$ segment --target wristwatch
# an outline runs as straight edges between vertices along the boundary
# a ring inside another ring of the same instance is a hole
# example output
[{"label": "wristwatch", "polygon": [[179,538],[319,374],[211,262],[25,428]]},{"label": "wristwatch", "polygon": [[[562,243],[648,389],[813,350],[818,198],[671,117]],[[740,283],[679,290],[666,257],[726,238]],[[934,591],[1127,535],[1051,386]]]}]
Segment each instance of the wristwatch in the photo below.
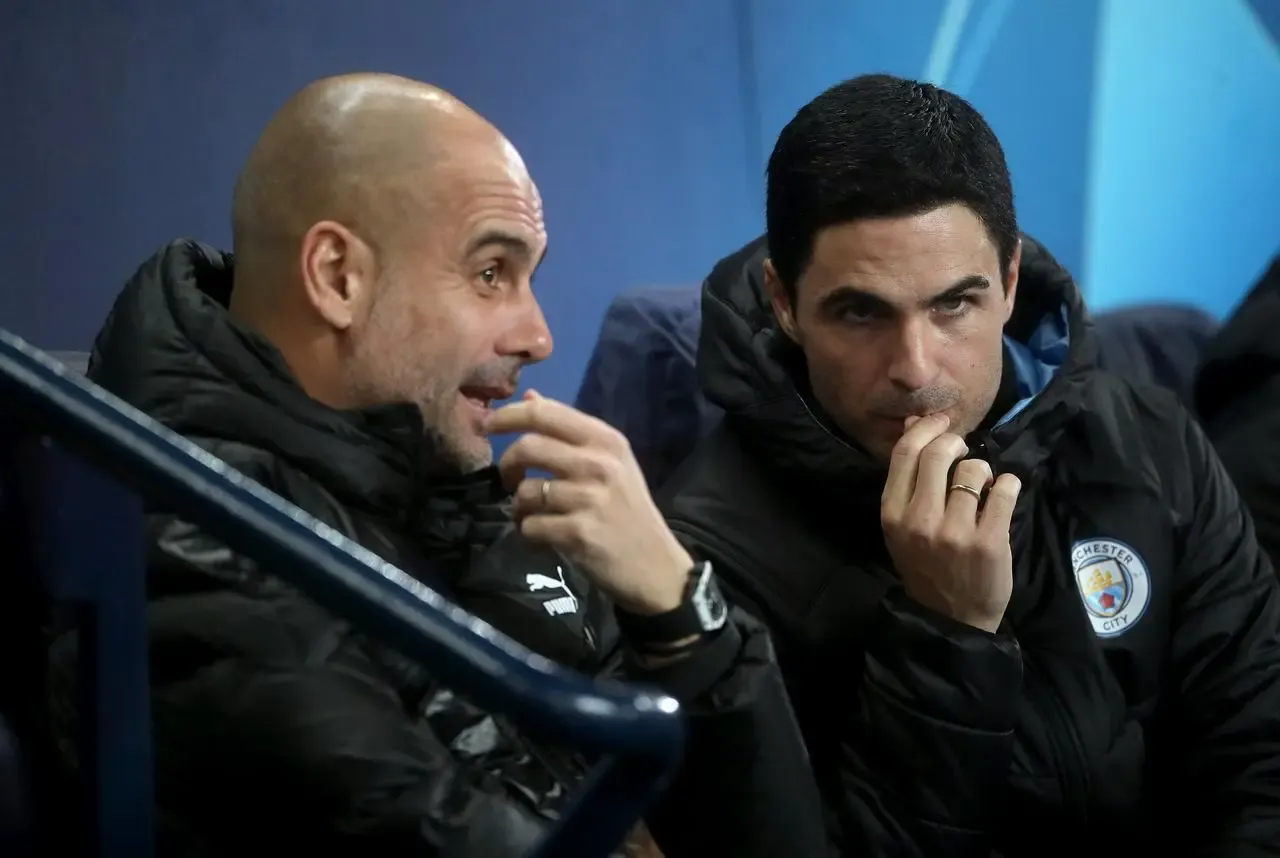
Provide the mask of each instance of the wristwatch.
[{"label": "wristwatch", "polygon": [[689,572],[684,601],[674,609],[657,615],[643,616],[629,613],[619,609],[615,611],[621,631],[629,644],[636,649],[647,650],[667,649],[686,639],[713,634],[725,626],[728,618],[728,605],[718,585],[710,562],[704,561],[695,565]]}]

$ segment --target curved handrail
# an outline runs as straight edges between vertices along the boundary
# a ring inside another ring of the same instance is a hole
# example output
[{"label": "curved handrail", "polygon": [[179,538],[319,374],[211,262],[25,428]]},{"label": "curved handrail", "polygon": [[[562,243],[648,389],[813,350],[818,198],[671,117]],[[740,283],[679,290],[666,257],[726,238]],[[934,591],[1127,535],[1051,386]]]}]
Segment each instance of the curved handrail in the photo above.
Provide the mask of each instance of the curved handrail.
[{"label": "curved handrail", "polygon": [[[531,652],[341,534],[278,497],[187,440],[88,381],[14,335],[0,329],[0,400],[49,436],[153,501],[157,501],[254,559],[328,609],[426,664],[443,682],[463,691],[480,706],[504,714],[535,736],[606,757],[605,769],[592,779],[588,790],[614,789],[624,796],[634,821],[679,764],[684,734],[678,704],[670,697],[577,675]],[[588,842],[566,834],[578,818],[601,810],[598,802],[578,801],[550,837],[559,846]],[[617,829],[602,849],[617,843],[624,828]]]}]

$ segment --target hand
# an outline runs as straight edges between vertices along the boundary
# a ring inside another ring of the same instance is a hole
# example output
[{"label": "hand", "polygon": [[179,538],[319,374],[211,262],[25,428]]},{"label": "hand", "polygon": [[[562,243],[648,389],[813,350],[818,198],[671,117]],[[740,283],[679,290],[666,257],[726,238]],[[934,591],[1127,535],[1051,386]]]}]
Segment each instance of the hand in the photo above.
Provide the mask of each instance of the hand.
[{"label": "hand", "polygon": [[[945,414],[910,420],[893,451],[881,507],[882,525],[887,548],[909,597],[927,607],[966,624],[993,633],[998,629],[1012,592],[1012,556],[1009,538],[1011,520],[1021,486],[1016,476],[1004,473],[994,480],[990,466],[980,459],[963,459],[948,478],[953,464],[969,452],[962,438],[946,431],[950,423]],[[953,486],[968,486],[986,495],[983,503],[972,493]]]},{"label": "hand", "polygon": [[[676,609],[682,602],[693,559],[674,537],[653,501],[642,472],[625,437],[614,428],[563,403],[528,392],[522,400],[500,408],[491,415],[486,428],[490,434],[525,433],[500,457],[499,468],[507,485],[515,490],[516,516],[525,537],[558,550],[585,571],[625,611],[648,616]],[[526,475],[532,468],[554,474],[552,481]]]}]

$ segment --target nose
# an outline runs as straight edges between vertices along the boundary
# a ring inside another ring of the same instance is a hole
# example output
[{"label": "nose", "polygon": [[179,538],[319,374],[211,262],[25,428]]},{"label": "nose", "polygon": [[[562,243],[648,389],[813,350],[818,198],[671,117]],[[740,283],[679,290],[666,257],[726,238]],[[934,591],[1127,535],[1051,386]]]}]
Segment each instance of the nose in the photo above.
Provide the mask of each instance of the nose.
[{"label": "nose", "polygon": [[893,350],[887,372],[889,378],[896,387],[908,391],[915,391],[927,387],[934,381],[938,371],[936,351],[938,345],[933,327],[923,320],[908,319],[894,335]]},{"label": "nose", "polygon": [[530,291],[525,291],[518,305],[511,325],[499,346],[500,352],[507,356],[519,357],[527,364],[537,363],[549,357],[553,349],[553,339],[540,306]]}]

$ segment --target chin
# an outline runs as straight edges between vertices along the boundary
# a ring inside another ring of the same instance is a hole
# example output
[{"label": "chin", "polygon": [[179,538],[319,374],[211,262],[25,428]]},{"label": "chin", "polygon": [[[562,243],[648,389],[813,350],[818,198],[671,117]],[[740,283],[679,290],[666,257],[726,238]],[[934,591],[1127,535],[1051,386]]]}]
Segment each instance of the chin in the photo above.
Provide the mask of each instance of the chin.
[{"label": "chin", "polygon": [[847,435],[862,449],[875,458],[887,461],[891,455],[893,449],[903,432],[899,429],[873,425],[871,426],[859,427],[858,431],[846,431]]},{"label": "chin", "polygon": [[456,471],[461,474],[469,474],[490,466],[495,462],[492,448],[487,442],[482,445],[470,444],[464,448],[457,449],[450,458]]},{"label": "chin", "polygon": [[443,476],[462,476],[480,470],[493,464],[494,460],[493,448],[487,437],[466,433],[455,433],[448,435],[434,433],[430,445],[428,472]]},{"label": "chin", "polygon": [[468,461],[471,470],[473,471],[492,466],[494,463],[494,454],[491,446],[486,445],[483,450],[475,453]]}]

